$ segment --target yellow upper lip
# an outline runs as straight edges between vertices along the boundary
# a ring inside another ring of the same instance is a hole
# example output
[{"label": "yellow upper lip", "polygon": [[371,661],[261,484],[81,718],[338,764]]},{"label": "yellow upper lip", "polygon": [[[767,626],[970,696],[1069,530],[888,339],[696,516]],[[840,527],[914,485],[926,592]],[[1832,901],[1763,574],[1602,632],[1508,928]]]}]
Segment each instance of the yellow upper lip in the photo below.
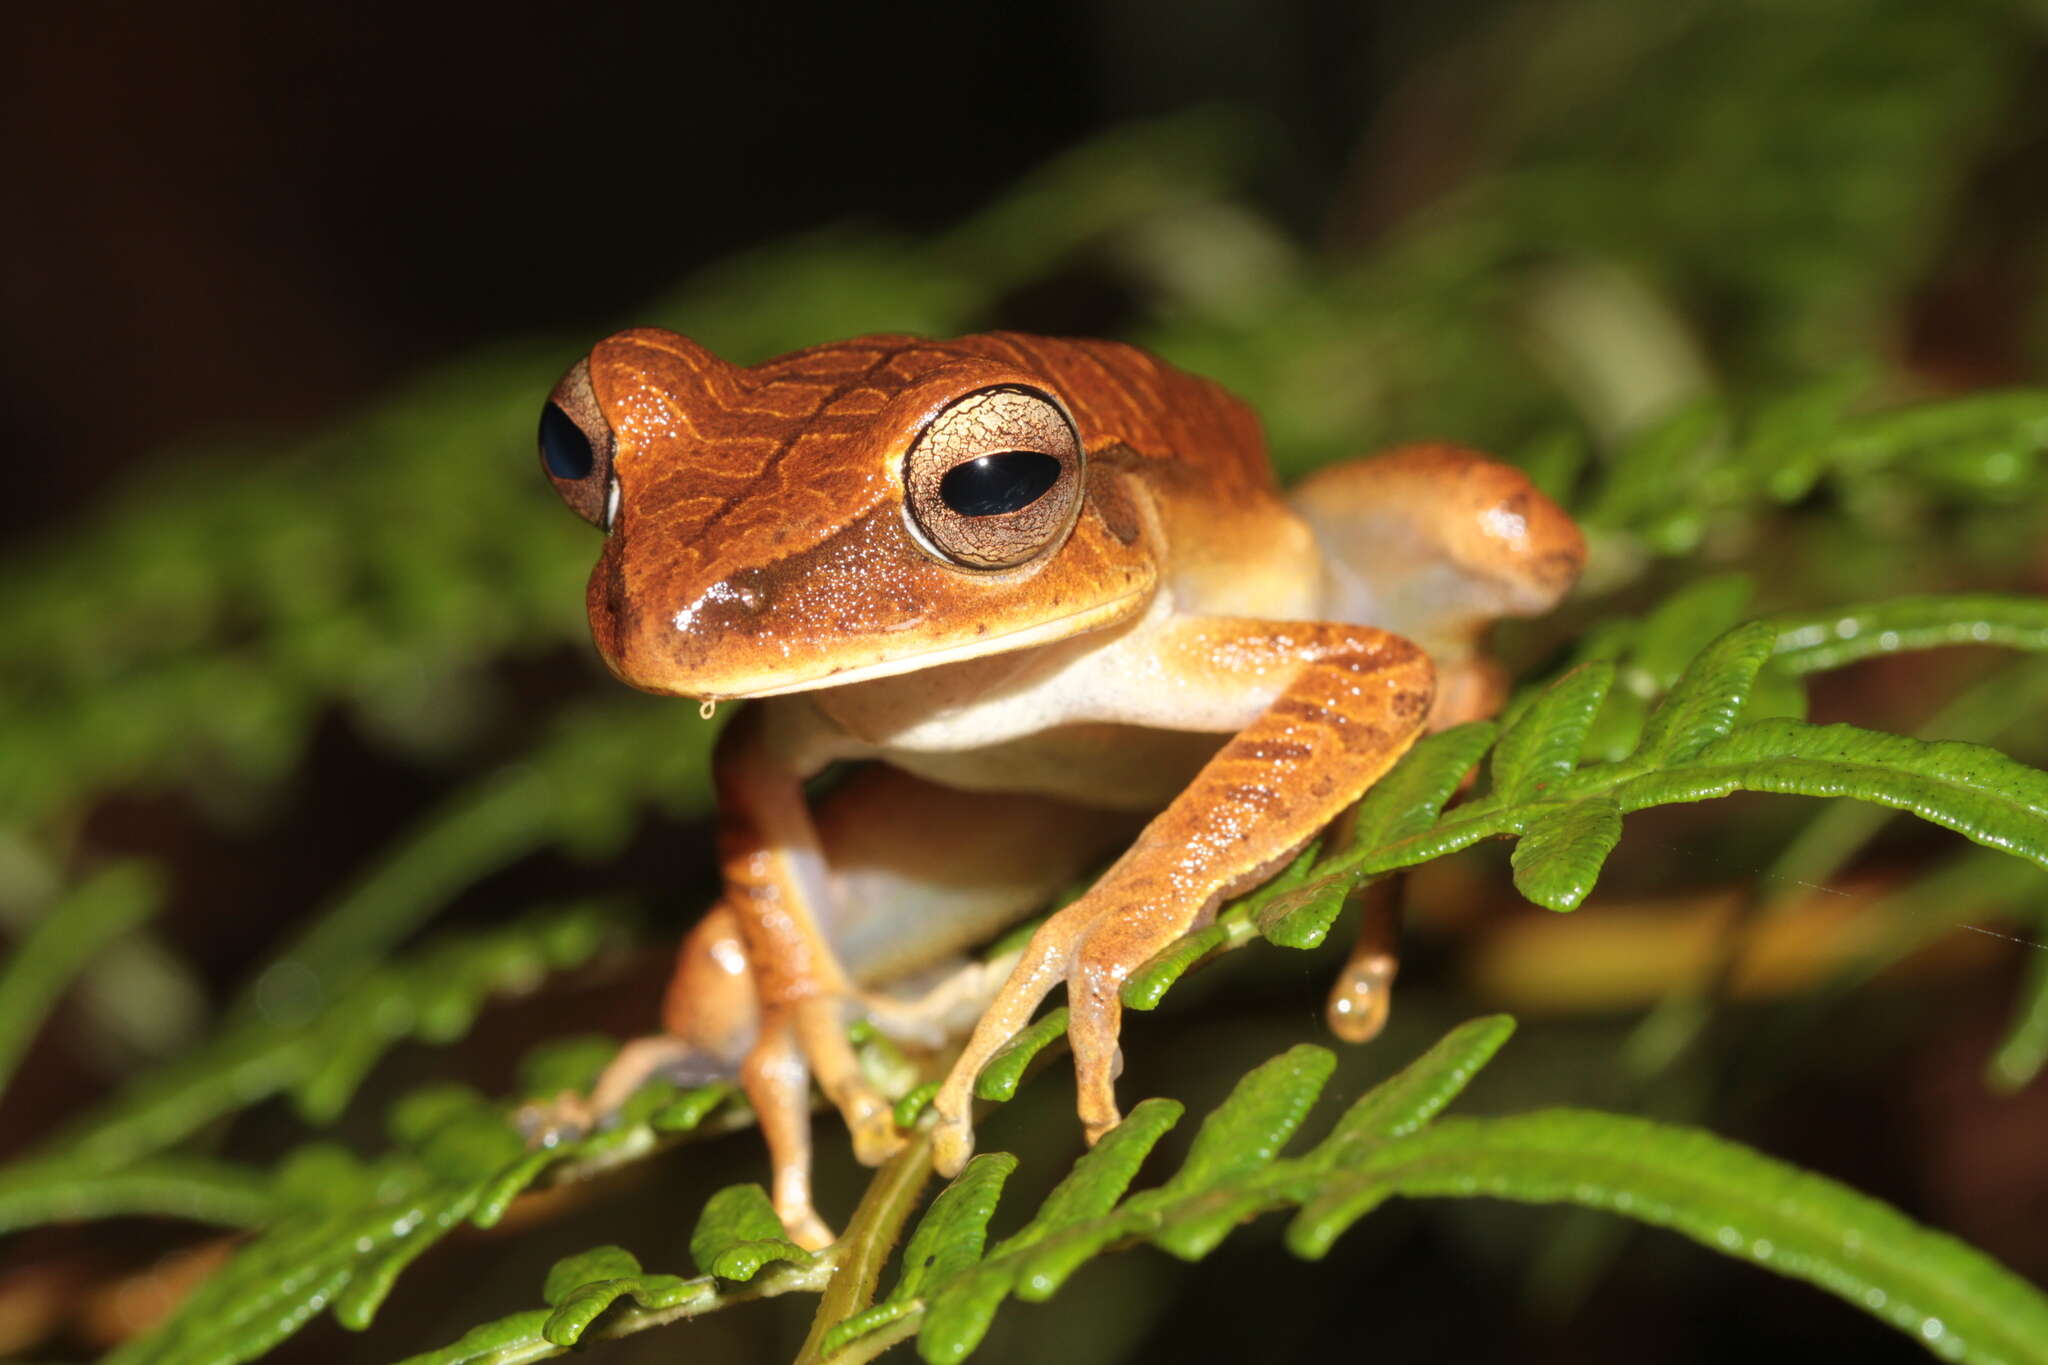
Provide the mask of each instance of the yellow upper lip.
[{"label": "yellow upper lip", "polygon": [[828,670],[790,682],[741,692],[692,694],[701,700],[714,701],[758,699],[853,684],[987,655],[1006,642],[1013,648],[1034,641],[1017,639],[1044,633],[1050,639],[1066,638],[1057,628],[1076,619],[1103,614],[1152,591],[1149,585],[1068,613],[957,644],[916,650],[850,668]]}]

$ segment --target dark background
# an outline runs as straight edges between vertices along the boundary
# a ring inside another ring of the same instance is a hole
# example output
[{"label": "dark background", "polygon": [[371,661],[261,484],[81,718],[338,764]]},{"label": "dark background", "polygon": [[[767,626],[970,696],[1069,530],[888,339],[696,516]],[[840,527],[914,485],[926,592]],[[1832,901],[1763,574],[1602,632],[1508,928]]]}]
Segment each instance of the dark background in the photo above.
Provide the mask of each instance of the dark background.
[{"label": "dark background", "polygon": [[0,504],[6,529],[31,530],[78,506],[104,473],[179,438],[231,428],[305,428],[397,378],[485,338],[541,331],[586,338],[631,320],[634,306],[706,262],[761,241],[858,218],[913,230],[947,223],[1059,149],[1114,121],[1223,99],[1258,106],[1285,124],[1294,162],[1270,168],[1272,202],[1312,229],[1393,72],[1375,57],[1389,41],[1411,60],[1431,30],[1455,31],[1459,5],[1217,3],[786,5],[272,5],[201,0],[173,7],[46,7],[13,31],[14,73],[0,92],[14,191],[5,222],[0,397],[20,457],[42,472],[37,495]]}]

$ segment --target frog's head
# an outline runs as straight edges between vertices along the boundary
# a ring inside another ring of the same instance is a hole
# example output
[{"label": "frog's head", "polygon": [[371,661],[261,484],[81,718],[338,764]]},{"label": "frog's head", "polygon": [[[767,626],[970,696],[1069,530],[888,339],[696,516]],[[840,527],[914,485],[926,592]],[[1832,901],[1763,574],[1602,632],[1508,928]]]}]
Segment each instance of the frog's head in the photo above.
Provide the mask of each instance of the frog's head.
[{"label": "frog's head", "polygon": [[542,413],[542,467],[568,505],[607,533],[586,593],[595,641],[618,677],[643,690],[709,699],[767,696],[875,678],[1045,643],[1103,627],[1139,612],[1158,581],[1144,516],[1123,480],[1090,465],[1087,433],[1058,385],[1029,365],[1030,351],[977,337],[953,344],[892,336],[857,338],[740,369],[676,333],[640,328],[607,338],[563,377]]}]

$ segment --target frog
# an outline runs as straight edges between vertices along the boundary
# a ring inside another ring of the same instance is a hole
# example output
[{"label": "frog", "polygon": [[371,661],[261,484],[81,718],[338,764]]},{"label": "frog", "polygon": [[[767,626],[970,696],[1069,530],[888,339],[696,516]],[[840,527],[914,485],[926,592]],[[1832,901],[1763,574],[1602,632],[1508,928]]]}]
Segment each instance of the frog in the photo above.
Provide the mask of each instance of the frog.
[{"label": "frog", "polygon": [[[865,1072],[849,1032],[856,1023],[927,1057],[958,1047],[930,1104],[932,1165],[954,1176],[975,1150],[974,1082],[986,1064],[1064,986],[1078,1119],[1091,1144],[1117,1125],[1122,986],[1132,973],[1294,858],[1430,731],[1488,714],[1503,700],[1506,676],[1484,647],[1495,620],[1550,611],[1580,576],[1587,544],[1571,518],[1517,469],[1452,443],[1417,443],[1326,466],[1283,492],[1254,411],[1222,386],[1123,342],[992,332],[943,341],[889,333],[827,343],[744,367],[673,331],[639,327],[609,336],[572,365],[545,403],[538,437],[543,472],[566,504],[604,533],[585,596],[595,648],[616,678],[646,692],[740,707],[711,755],[722,896],[682,941],[655,1032],[626,1044],[587,1094],[568,1093],[522,1116],[536,1142],[560,1141],[607,1122],[649,1080],[738,1083],[768,1145],[772,1205],[795,1241],[816,1249],[833,1239],[812,1198],[811,1083],[843,1119],[859,1161],[878,1165],[904,1145],[890,1099]],[[1398,958],[1385,912],[1370,914],[1329,998],[1328,1016],[1339,1037],[1363,1041],[1382,1024]],[[977,951],[1078,882],[1087,887],[995,957]]]}]

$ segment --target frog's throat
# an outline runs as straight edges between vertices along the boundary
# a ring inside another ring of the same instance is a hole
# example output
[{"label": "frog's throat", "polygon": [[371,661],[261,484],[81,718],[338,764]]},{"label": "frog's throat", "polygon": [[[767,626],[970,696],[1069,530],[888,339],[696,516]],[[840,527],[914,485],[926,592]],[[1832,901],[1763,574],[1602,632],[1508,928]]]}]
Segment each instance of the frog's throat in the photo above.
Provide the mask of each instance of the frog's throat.
[{"label": "frog's throat", "polygon": [[1156,585],[1151,584],[1078,610],[1012,630],[974,638],[958,644],[911,651],[864,664],[812,674],[738,690],[687,694],[701,701],[751,700],[844,686],[1051,643],[1116,624],[1132,615],[1131,606],[1150,596]]}]

